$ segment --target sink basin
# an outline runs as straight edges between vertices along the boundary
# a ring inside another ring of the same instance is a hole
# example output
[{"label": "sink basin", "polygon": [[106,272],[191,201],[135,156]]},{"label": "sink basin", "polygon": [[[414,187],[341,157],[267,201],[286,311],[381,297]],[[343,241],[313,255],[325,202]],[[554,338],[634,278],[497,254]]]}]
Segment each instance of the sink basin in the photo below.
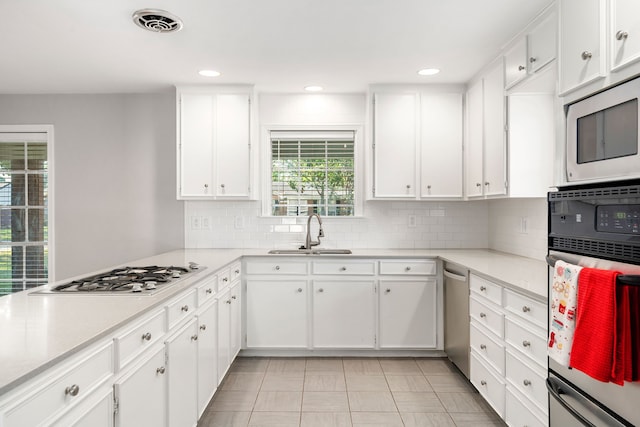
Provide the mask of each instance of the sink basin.
[{"label": "sink basin", "polygon": [[346,249],[315,249],[311,250],[307,249],[285,249],[283,250],[277,249],[275,250],[271,250],[268,252],[269,254],[288,255],[311,255],[334,254],[351,254],[353,251]]}]

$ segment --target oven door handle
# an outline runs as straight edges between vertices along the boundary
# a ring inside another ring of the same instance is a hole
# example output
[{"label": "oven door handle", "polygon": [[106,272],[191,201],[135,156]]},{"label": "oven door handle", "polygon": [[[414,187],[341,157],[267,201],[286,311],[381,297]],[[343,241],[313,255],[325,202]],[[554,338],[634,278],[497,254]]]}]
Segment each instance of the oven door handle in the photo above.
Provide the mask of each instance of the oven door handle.
[{"label": "oven door handle", "polygon": [[581,422],[588,427],[597,427],[587,419],[581,414],[577,411],[568,403],[563,399],[561,395],[566,393],[562,390],[561,385],[558,381],[553,378],[547,378],[546,382],[546,386],[551,396],[565,409],[575,418]]}]

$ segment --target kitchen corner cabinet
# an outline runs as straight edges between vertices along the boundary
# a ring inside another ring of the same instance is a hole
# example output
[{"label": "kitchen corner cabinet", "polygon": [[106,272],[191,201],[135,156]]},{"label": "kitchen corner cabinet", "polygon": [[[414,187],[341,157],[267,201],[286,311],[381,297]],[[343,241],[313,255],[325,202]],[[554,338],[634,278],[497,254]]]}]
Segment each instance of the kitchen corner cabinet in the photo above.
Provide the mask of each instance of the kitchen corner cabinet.
[{"label": "kitchen corner cabinet", "polygon": [[468,146],[466,154],[466,193],[469,198],[492,196],[502,196],[507,194],[505,118],[504,74],[502,58],[500,58],[477,80],[470,86],[467,95],[467,124]]},{"label": "kitchen corner cabinet", "polygon": [[419,95],[415,93],[374,93],[373,98],[373,196],[377,198],[394,198],[415,199],[417,195],[417,160]]},{"label": "kitchen corner cabinet", "polygon": [[251,92],[248,90],[229,93],[217,89],[177,87],[178,112],[177,139],[178,177],[178,199],[250,199],[251,191]]}]

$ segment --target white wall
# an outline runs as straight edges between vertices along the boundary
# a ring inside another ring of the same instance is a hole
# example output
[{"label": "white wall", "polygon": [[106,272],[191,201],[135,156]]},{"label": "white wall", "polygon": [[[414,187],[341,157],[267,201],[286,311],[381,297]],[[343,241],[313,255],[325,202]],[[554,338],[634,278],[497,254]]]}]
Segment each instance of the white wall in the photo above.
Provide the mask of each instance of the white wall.
[{"label": "white wall", "polygon": [[184,234],[183,203],[175,200],[175,94],[126,95],[0,95],[0,124],[52,124],[54,129],[55,189],[55,271],[57,280],[182,247]]},{"label": "white wall", "polygon": [[[539,259],[543,259],[547,252],[547,203],[545,198],[535,198],[531,199],[498,199],[489,201],[489,221],[488,225],[489,245],[491,249]],[[526,230],[524,233],[521,225],[523,218],[526,222]]]}]

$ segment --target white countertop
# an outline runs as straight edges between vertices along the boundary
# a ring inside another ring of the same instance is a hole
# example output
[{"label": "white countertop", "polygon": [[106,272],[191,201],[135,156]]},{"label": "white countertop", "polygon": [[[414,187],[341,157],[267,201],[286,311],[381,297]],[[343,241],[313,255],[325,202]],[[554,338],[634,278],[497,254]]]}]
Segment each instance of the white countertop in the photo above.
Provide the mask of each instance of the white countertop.
[{"label": "white countertop", "polygon": [[[208,267],[153,295],[134,296],[130,295],[29,295],[33,290],[0,297],[0,391],[1,395],[81,349],[111,334],[140,314],[161,304],[199,280],[243,256],[258,256],[273,257],[286,255],[267,255],[268,249],[184,249],[129,262],[125,265],[168,265],[185,266],[192,261]],[[500,282],[506,286],[518,288],[527,294],[542,301],[546,301],[547,289],[547,269],[545,260],[538,260],[487,250],[407,250],[367,249],[354,251],[352,255],[311,255],[315,257],[417,257],[437,257],[469,268],[472,272]],[[82,278],[97,272],[87,272]]]}]

